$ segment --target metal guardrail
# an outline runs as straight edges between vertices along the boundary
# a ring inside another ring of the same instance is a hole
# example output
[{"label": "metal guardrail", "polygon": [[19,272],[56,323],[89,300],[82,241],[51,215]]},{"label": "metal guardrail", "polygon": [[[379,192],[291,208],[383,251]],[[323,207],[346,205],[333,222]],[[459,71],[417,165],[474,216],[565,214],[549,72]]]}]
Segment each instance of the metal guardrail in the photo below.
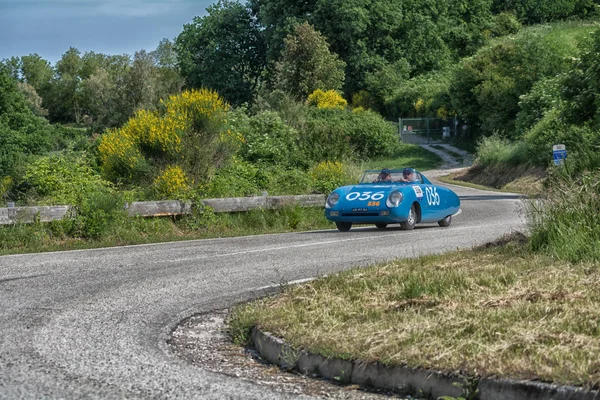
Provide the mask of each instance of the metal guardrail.
[{"label": "metal guardrail", "polygon": [[[325,195],[300,195],[298,196],[266,196],[210,199],[201,200],[204,205],[211,208],[215,213],[234,212],[242,212],[259,209],[275,209],[290,205],[298,205],[302,207],[324,207]],[[75,210],[71,205],[56,206],[20,207],[0,208],[0,225],[6,225],[20,223],[47,222],[75,217]],[[167,200],[165,201],[133,202],[125,206],[129,216],[151,217],[176,216],[190,214],[192,207],[191,201],[184,202],[176,200]]]}]

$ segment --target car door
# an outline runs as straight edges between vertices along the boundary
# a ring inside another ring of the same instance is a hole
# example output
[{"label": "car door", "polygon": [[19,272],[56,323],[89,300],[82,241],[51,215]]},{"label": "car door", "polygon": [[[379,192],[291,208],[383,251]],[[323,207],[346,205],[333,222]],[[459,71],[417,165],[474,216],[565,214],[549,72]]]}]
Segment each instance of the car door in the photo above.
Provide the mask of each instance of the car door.
[{"label": "car door", "polygon": [[418,173],[418,180],[417,184],[421,189],[423,193],[423,199],[421,202],[421,210],[422,216],[421,220],[424,222],[438,221],[442,212],[441,195],[438,189],[435,185],[425,182],[420,173]]}]

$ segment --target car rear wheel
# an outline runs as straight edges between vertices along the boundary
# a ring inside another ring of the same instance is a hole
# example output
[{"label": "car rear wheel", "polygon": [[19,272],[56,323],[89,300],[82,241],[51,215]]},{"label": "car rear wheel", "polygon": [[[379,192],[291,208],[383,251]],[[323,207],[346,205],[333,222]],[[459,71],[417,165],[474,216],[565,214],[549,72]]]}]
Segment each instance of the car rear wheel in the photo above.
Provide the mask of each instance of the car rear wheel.
[{"label": "car rear wheel", "polygon": [[416,224],[416,217],[417,215],[414,203],[411,207],[406,221],[401,222],[400,225],[403,230],[413,230]]},{"label": "car rear wheel", "polygon": [[386,228],[388,224],[384,223],[378,223],[380,224],[375,224],[375,226],[379,229],[384,229]]},{"label": "car rear wheel", "polygon": [[338,230],[342,232],[347,232],[351,229],[352,225],[352,223],[346,222],[337,222],[335,223]]},{"label": "car rear wheel", "polygon": [[447,227],[451,225],[452,219],[452,215],[448,215],[443,219],[437,222],[440,227]]}]

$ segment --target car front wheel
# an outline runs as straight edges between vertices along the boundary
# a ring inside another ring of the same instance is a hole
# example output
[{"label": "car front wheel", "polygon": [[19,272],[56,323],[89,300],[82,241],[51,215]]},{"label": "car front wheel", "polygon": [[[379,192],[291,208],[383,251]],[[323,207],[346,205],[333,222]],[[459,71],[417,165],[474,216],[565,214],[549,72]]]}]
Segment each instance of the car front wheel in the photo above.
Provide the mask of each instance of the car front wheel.
[{"label": "car front wheel", "polygon": [[413,204],[410,209],[407,219],[407,220],[400,223],[402,229],[405,230],[413,230],[416,224],[416,217],[417,215],[416,210],[414,204]]},{"label": "car front wheel", "polygon": [[347,232],[351,229],[352,225],[352,223],[346,222],[337,222],[335,223],[337,228],[340,232]]},{"label": "car front wheel", "polygon": [[451,225],[452,219],[452,215],[448,215],[443,219],[437,222],[440,227],[447,227]]}]

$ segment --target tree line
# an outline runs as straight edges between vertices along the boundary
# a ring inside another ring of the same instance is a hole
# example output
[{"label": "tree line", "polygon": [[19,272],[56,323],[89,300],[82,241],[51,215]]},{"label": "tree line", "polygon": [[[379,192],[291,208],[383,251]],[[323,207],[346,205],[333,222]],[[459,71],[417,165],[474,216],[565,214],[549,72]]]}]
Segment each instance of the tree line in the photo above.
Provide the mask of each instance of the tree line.
[{"label": "tree line", "polygon": [[215,90],[234,106],[255,104],[261,96],[279,89],[302,101],[316,89],[341,91],[346,99],[354,105],[374,109],[390,117],[399,110],[390,104],[390,94],[409,81],[447,68],[475,52],[494,38],[519,31],[521,25],[588,16],[596,12],[595,0],[428,0],[308,0],[300,2],[292,0],[249,0],[245,3],[229,0],[220,0],[206,9],[208,15],[194,18],[173,41],[165,38],[154,51],[141,50],[132,55],[109,55],[92,52],[81,53],[75,48],[69,48],[54,66],[35,53],[2,61],[27,97],[34,114],[47,117],[50,122],[83,124],[96,131],[122,125],[137,109],[160,108],[160,100],[185,88],[209,88]]}]

